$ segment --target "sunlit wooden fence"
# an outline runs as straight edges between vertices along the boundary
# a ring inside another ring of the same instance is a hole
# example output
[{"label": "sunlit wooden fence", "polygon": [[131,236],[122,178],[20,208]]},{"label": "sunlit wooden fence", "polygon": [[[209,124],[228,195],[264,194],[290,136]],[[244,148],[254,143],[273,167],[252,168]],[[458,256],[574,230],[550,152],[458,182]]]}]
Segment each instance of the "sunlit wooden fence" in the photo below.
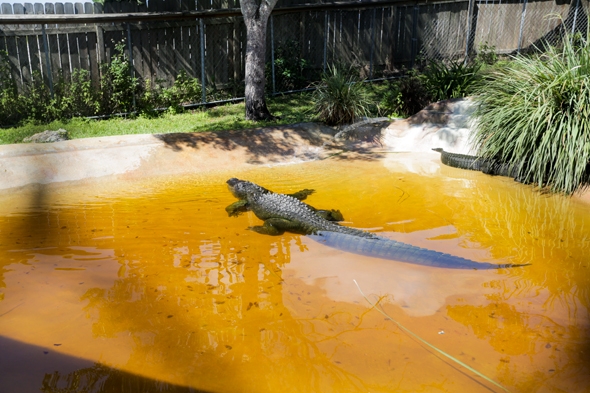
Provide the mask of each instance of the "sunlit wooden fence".
[{"label": "sunlit wooden fence", "polygon": [[[557,42],[564,31],[586,31],[588,20],[588,0],[464,0],[417,1],[395,0],[308,4],[295,0],[281,0],[275,9],[269,24],[267,51],[269,89],[275,92],[297,89],[314,80],[331,64],[353,66],[369,79],[381,78],[413,66],[417,60],[434,59],[463,59],[476,54],[484,45],[499,53],[513,53],[525,50],[544,41]],[[100,64],[109,63],[115,51],[115,44],[123,42],[135,76],[144,79],[158,80],[164,85],[171,85],[181,70],[200,80],[208,88],[225,88],[238,98],[243,92],[245,47],[245,28],[237,1],[229,0],[152,0],[142,5],[127,1],[99,3],[48,3],[0,4],[0,51],[7,52],[11,74],[21,90],[38,75],[49,85],[61,80],[68,80],[75,69],[81,68],[90,71],[93,83],[98,84],[100,77]],[[300,72],[299,81],[293,79],[292,72]]]}]

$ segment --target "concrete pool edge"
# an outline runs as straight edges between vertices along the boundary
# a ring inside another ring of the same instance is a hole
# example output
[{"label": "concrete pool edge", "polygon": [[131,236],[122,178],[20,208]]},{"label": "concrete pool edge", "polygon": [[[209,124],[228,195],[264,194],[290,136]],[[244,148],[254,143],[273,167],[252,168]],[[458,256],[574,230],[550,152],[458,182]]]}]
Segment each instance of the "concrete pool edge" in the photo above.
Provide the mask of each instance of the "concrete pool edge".
[{"label": "concrete pool edge", "polygon": [[313,123],[234,131],[173,134],[143,134],[79,139],[45,144],[39,143],[0,146],[0,190],[9,190],[33,184],[43,184],[84,181],[115,176],[124,179],[137,179],[154,176],[183,174],[216,170],[244,168],[265,165],[302,162],[325,158],[330,155],[339,153],[343,150],[331,142],[336,130]]}]

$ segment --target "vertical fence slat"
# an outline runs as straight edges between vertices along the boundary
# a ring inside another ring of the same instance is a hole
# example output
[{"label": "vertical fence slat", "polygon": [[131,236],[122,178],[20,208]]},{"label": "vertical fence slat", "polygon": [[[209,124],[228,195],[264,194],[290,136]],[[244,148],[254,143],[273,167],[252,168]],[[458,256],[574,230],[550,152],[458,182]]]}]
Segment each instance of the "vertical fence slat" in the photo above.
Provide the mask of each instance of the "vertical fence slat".
[{"label": "vertical fence slat", "polygon": [[155,77],[155,72],[153,64],[154,63],[155,55],[153,52],[153,46],[151,41],[153,38],[153,31],[148,23],[142,23],[140,36],[141,36],[140,43],[141,47],[142,71],[143,69],[142,75],[144,79],[149,79],[153,81]]},{"label": "vertical fence slat", "polygon": [[[23,86],[21,77],[20,66],[18,58],[17,41],[15,36],[11,34],[13,30],[18,28],[15,26],[7,26],[6,29],[7,34],[4,39],[4,49],[8,53],[8,57],[10,65],[10,70],[13,80],[15,81],[19,91],[22,91]],[[13,8],[11,4],[4,3],[0,4],[2,12],[2,14],[10,15],[13,14]]]},{"label": "vertical fence slat", "polygon": [[[356,65],[369,78],[398,72],[411,65],[420,53],[427,59],[464,59],[476,52],[481,44],[486,43],[505,53],[516,50],[526,51],[548,38],[558,41],[565,30],[579,29],[587,24],[586,2],[577,0],[557,4],[552,0],[487,1],[483,0],[469,0],[448,3],[424,2],[401,5],[350,9],[314,10],[285,14],[275,14],[269,26],[267,57],[271,72],[279,53],[292,72],[302,59],[306,64],[303,75],[310,82],[317,80],[321,71],[331,64]],[[12,75],[20,90],[32,80],[37,71],[44,75],[45,83],[49,84],[49,69],[54,80],[70,80],[71,69],[89,69],[94,86],[100,82],[99,64],[111,61],[116,43],[126,40],[125,51],[133,61],[134,74],[144,79],[157,79],[165,86],[170,86],[182,69],[192,77],[200,78],[205,86],[214,82],[218,88],[232,89],[235,97],[244,78],[245,28],[241,17],[218,17],[204,19],[131,22],[127,31],[127,22],[84,24],[71,23],[45,26],[47,44],[44,43],[41,25],[26,24],[2,26],[0,21],[0,48],[8,51]],[[107,1],[104,6],[93,2],[77,3],[66,2],[48,3],[0,4],[0,9],[3,14],[24,13],[67,14],[75,18],[76,14],[180,11],[238,7],[237,0],[163,0],[140,4],[133,0]],[[269,75],[269,88],[278,93],[294,84],[275,70],[274,77]],[[534,23],[542,16],[553,12],[562,16],[563,20]],[[277,7],[304,4],[306,0],[281,0]],[[45,55],[48,46],[48,61]]]},{"label": "vertical fence slat", "polygon": [[[16,38],[16,46],[18,61],[19,71],[21,78],[21,83],[27,85],[32,83],[31,67],[29,55],[28,39],[28,35],[31,31],[31,25],[19,25],[19,29],[24,32],[24,35],[18,36]],[[22,4],[14,3],[13,8],[15,14],[25,14],[26,12],[24,5]]]},{"label": "vertical fence slat", "polygon": [[[27,25],[27,31],[29,35],[26,36],[27,55],[29,62],[29,71],[31,74],[31,81],[35,75],[37,77],[41,76],[41,64],[39,54],[39,42],[37,33],[40,29],[40,25],[37,24],[33,25]],[[25,14],[35,14],[35,8],[34,4],[30,3],[24,3]]]}]

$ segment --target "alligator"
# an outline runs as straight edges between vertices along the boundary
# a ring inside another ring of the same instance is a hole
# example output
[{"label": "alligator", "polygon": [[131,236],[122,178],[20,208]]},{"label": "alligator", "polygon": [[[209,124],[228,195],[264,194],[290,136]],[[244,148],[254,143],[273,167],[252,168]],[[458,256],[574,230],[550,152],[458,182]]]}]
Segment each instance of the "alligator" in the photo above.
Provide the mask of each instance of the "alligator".
[{"label": "alligator", "polygon": [[280,235],[286,231],[306,235],[319,242],[344,251],[369,256],[427,266],[458,269],[493,269],[526,266],[525,264],[498,264],[477,262],[448,254],[418,247],[389,239],[358,229],[341,225],[336,222],[344,219],[338,210],[319,210],[301,201],[314,191],[306,189],[293,194],[278,194],[251,182],[232,178],[227,181],[229,189],[238,201],[228,206],[226,210],[231,217],[245,211],[251,211],[260,219],[264,221],[263,225],[248,228],[258,233],[270,235]]},{"label": "alligator", "polygon": [[494,159],[485,158],[469,155],[447,152],[440,148],[433,148],[433,150],[441,153],[441,162],[446,165],[461,169],[480,171],[486,174],[496,176],[504,176],[511,177],[518,181],[522,182],[519,176],[519,170],[518,166],[511,165],[507,163]]}]

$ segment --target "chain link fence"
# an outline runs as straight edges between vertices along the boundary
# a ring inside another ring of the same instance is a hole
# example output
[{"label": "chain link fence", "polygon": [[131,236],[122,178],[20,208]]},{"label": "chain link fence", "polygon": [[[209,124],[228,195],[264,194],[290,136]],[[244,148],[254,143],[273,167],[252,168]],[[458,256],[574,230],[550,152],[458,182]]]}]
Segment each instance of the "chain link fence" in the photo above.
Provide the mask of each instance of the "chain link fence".
[{"label": "chain link fence", "polygon": [[[502,55],[530,52],[547,44],[558,45],[565,32],[587,33],[589,0],[467,0],[463,1],[414,2],[392,1],[376,5],[357,3],[354,8],[325,7],[293,10],[277,8],[269,20],[267,38],[267,91],[276,94],[307,89],[320,79],[322,73],[332,66],[355,70],[362,78],[373,80],[395,76],[427,60],[464,61],[483,53]],[[194,105],[243,98],[246,38],[245,26],[240,15],[199,18],[179,18],[172,20],[149,21],[136,18],[127,22],[97,23],[75,23],[78,14],[98,14],[106,12],[95,3],[13,4],[0,4],[1,14],[71,14],[72,18],[59,24],[7,24],[0,19],[0,51],[6,52],[10,73],[21,91],[39,75],[47,85],[70,80],[76,69],[89,70],[94,85],[100,84],[101,65],[110,63],[117,50],[116,45],[122,42],[134,76],[153,85],[171,86],[180,74],[199,79],[204,92]]]}]

